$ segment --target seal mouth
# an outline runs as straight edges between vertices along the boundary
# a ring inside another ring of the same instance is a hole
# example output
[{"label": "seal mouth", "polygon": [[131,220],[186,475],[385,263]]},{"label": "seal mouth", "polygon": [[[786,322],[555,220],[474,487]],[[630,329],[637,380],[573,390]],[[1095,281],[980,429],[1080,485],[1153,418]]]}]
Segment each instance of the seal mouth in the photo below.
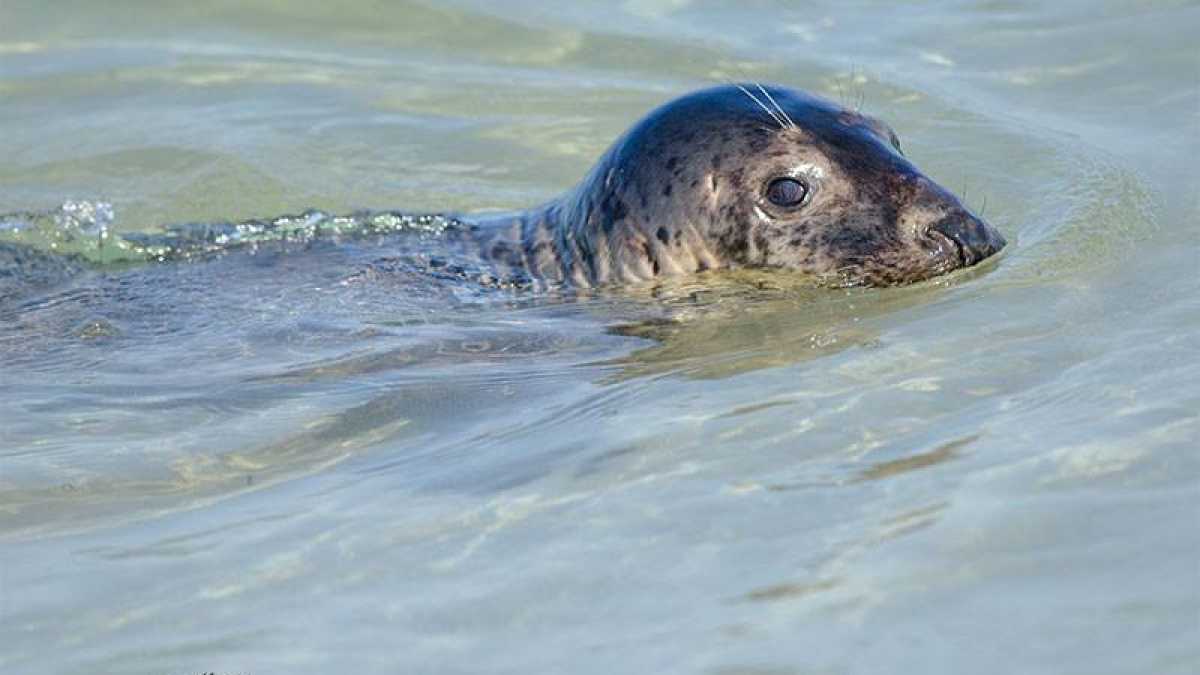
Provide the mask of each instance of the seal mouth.
[{"label": "seal mouth", "polygon": [[996,230],[983,221],[969,215],[944,218],[930,226],[929,232],[930,236],[942,243],[945,248],[956,252],[962,267],[968,267],[976,264],[1000,251],[1006,244],[1004,237]]}]

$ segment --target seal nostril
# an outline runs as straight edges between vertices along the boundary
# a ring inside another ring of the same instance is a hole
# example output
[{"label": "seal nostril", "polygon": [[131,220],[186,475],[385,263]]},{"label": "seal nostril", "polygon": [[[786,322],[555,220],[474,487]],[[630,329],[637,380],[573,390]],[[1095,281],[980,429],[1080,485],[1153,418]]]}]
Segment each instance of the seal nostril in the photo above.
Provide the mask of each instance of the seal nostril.
[{"label": "seal nostril", "polygon": [[970,266],[983,260],[1000,250],[1004,244],[1003,238],[988,225],[972,216],[955,214],[942,219],[930,225],[930,230],[954,243],[964,266]]},{"label": "seal nostril", "polygon": [[953,252],[957,257],[962,266],[967,266],[971,264],[969,252],[963,244],[955,238],[937,229],[931,227],[926,230],[926,236],[934,240],[939,242],[940,248],[949,252]]}]

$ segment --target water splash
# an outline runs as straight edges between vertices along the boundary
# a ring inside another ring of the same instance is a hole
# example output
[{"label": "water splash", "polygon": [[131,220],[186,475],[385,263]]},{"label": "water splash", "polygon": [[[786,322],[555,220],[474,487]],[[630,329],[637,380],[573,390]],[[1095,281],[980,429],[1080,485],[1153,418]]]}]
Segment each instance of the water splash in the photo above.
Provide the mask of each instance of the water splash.
[{"label": "water splash", "polygon": [[78,201],[66,201],[58,209],[46,212],[17,212],[0,215],[0,242],[23,244],[39,251],[67,256],[77,255],[92,250],[99,252],[104,250],[106,241],[110,238],[114,214],[113,206],[106,202]]},{"label": "water splash", "polygon": [[115,210],[109,202],[74,200],[63,203],[58,209],[42,212],[16,212],[0,215],[0,243],[15,243],[43,252],[74,259],[94,266],[107,266],[197,259],[228,251],[278,242],[307,243],[323,239],[357,238],[402,233],[416,233],[434,237],[464,225],[456,218],[439,215],[365,211],[344,215],[333,215],[317,210],[308,210],[299,214],[235,222],[189,223],[169,225],[156,232],[119,232],[114,228]]}]

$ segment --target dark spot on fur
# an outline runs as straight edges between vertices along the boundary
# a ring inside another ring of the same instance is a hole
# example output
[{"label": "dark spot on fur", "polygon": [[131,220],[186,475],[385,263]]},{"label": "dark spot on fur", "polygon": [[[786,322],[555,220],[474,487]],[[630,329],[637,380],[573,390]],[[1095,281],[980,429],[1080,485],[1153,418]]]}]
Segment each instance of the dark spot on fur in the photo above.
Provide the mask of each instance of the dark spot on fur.
[{"label": "dark spot on fur", "polygon": [[670,237],[669,232],[663,227],[659,227],[656,232],[656,236],[658,240],[664,244],[668,244]]},{"label": "dark spot on fur", "polygon": [[663,187],[662,194],[664,196],[671,196],[673,188],[672,184],[668,183]]},{"label": "dark spot on fur", "polygon": [[580,246],[580,257],[583,264],[591,273],[595,274],[595,261],[593,253],[590,246],[584,245],[586,246]]},{"label": "dark spot on fur", "polygon": [[732,222],[728,228],[717,237],[723,253],[735,261],[744,262],[749,249],[749,238],[745,224],[738,222]]},{"label": "dark spot on fur", "polygon": [[659,263],[653,255],[649,242],[643,241],[642,244],[643,254],[651,264],[653,273],[657,275],[660,270]]},{"label": "dark spot on fur", "polygon": [[678,165],[679,157],[677,156],[673,156],[669,158],[666,164],[666,168],[669,170],[674,171]]},{"label": "dark spot on fur", "polygon": [[624,201],[615,194],[610,192],[605,196],[604,200],[600,206],[601,213],[603,214],[603,227],[605,232],[610,234],[617,223],[625,218],[628,214],[628,208]]},{"label": "dark spot on fur", "polygon": [[723,158],[723,154],[717,153],[712,158],[712,166],[714,170],[720,170]]},{"label": "dark spot on fur", "polygon": [[611,219],[615,221],[623,220],[627,216],[628,212],[626,204],[621,200],[616,200],[615,204],[612,205],[610,213]]},{"label": "dark spot on fur", "polygon": [[691,180],[689,185],[691,188],[695,188],[698,186],[699,180],[700,179],[696,178],[692,180]]},{"label": "dark spot on fur", "polygon": [[796,247],[805,246],[809,230],[807,224],[801,223],[793,227],[789,243]]},{"label": "dark spot on fur", "polygon": [[770,241],[764,232],[760,230],[755,233],[754,240],[762,264],[766,263],[770,249]]}]

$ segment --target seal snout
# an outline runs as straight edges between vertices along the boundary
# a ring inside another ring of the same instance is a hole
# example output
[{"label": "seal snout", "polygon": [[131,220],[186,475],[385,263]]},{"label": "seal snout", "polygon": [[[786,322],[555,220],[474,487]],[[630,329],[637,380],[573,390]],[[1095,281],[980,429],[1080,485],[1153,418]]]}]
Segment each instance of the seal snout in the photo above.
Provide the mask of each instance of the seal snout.
[{"label": "seal snout", "polygon": [[962,211],[945,217],[930,225],[930,231],[947,239],[956,247],[964,267],[973,265],[999,252],[1006,244],[1006,240],[996,229],[969,213]]}]

